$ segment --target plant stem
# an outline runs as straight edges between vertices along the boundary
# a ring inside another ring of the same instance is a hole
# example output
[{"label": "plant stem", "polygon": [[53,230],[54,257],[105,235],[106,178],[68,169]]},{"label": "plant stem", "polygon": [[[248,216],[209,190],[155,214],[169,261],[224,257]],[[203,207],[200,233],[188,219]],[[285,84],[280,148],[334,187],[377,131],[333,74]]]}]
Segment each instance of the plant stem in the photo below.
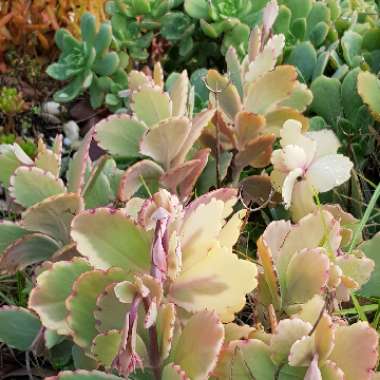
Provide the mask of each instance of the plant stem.
[{"label": "plant stem", "polygon": [[[149,357],[153,372],[155,380],[161,380],[160,356],[159,354],[158,341],[157,330],[155,324],[154,324],[148,329],[149,333],[150,344],[149,349]],[[147,313],[149,309],[149,301],[146,297],[143,300],[145,311]]]}]

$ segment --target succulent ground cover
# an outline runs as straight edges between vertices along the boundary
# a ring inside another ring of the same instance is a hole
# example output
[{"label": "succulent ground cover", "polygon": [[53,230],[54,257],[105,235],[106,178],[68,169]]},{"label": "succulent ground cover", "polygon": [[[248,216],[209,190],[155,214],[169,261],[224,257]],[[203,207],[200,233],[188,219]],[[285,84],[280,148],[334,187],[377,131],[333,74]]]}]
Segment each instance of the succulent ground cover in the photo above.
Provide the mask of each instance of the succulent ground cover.
[{"label": "succulent ground cover", "polygon": [[[0,37],[6,40],[0,101],[2,127],[0,146],[1,221],[0,226],[0,378],[45,378],[49,380],[208,380],[375,380],[379,377],[380,261],[378,158],[380,106],[378,7],[374,1],[302,0],[264,1],[187,1],[115,0],[107,2],[66,1],[17,2],[0,8]],[[9,51],[13,48],[16,56],[27,52],[36,66],[18,78]],[[34,38],[51,53],[33,50]],[[19,34],[13,44],[9,32],[19,26]],[[34,99],[25,89],[36,83]],[[23,11],[17,18],[11,5]],[[21,125],[29,116],[30,126]]]}]

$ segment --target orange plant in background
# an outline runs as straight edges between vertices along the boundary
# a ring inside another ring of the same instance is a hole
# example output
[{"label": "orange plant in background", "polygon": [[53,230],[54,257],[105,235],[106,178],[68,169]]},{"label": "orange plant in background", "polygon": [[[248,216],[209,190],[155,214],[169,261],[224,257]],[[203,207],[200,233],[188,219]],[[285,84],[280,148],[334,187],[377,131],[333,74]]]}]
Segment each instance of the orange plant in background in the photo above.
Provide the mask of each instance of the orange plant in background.
[{"label": "orange plant in background", "polygon": [[105,0],[2,0],[0,3],[0,72],[5,70],[5,64],[3,58],[4,53],[10,48],[13,47],[34,56],[38,56],[44,54],[54,46],[54,32],[61,27],[66,27],[75,35],[79,35],[79,23],[80,17],[85,11],[89,11],[95,15],[99,21],[103,21],[105,18],[104,6]]}]

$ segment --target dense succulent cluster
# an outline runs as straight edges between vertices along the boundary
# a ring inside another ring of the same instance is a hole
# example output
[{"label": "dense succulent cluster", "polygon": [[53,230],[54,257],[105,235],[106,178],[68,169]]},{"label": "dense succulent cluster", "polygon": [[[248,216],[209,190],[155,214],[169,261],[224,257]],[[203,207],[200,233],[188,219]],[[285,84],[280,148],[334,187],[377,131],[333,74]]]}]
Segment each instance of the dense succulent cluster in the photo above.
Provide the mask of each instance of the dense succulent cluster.
[{"label": "dense succulent cluster", "polygon": [[[379,298],[378,235],[367,241],[363,229],[380,194],[379,185],[362,219],[355,218],[332,199],[333,190],[353,182],[361,141],[346,141],[348,128],[373,128],[380,119],[380,82],[376,75],[374,18],[365,13],[374,5],[333,1],[291,0],[252,3],[248,1],[185,1],[184,10],[198,19],[204,33],[214,39],[222,36],[227,72],[213,68],[190,75],[186,70],[166,76],[159,61],[141,72],[127,63],[126,49],[134,62],[147,59],[149,46],[162,37],[174,44],[183,39],[184,46],[194,43],[194,22],[180,11],[181,1],[113,0],[106,5],[112,20],[98,26],[90,13],[82,15],[80,39],[61,29],[56,34],[57,45],[62,52],[58,62],[48,67],[49,76],[70,82],[54,96],[59,101],[70,102],[88,90],[93,108],[106,104],[115,113],[90,126],[76,152],[71,157],[63,152],[61,134],[49,145],[39,138],[36,155],[31,159],[17,143],[0,145],[0,178],[13,218],[0,223],[0,271],[6,274],[31,273],[32,284],[26,307],[6,306],[0,308],[0,341],[14,348],[47,358],[55,368],[54,355],[59,351],[62,371],[47,380],[115,380],[119,379],[190,380],[377,380],[379,307],[371,326],[365,314],[373,304],[361,307],[356,295]],[[343,57],[336,70],[333,78],[324,76],[328,60]],[[348,301],[355,306],[359,318],[352,321],[346,317]],[[266,224],[252,237],[250,229],[261,217]],[[357,23],[350,28],[344,23],[355,11]],[[102,148],[101,157],[93,155],[92,147]],[[314,57],[311,63],[304,56]]]}]

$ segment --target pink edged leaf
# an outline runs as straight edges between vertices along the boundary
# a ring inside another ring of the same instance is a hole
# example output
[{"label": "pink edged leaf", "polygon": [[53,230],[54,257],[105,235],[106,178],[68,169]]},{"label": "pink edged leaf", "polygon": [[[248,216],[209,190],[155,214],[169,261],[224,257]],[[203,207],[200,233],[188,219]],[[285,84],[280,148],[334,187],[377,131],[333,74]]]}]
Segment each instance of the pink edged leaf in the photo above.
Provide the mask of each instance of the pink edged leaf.
[{"label": "pink edged leaf", "polygon": [[153,83],[152,78],[145,75],[146,74],[141,71],[133,70],[129,72],[128,77],[128,89],[132,91],[137,91],[141,87],[145,85],[153,85]]},{"label": "pink edged leaf", "polygon": [[[200,206],[202,204],[207,204],[212,201],[212,199],[218,200],[222,201],[229,206],[232,204],[233,206],[236,202],[238,193],[237,189],[231,188],[219,188],[221,189],[214,190],[204,194],[194,200],[185,208],[185,212],[186,216],[187,216]],[[226,216],[227,216],[232,212],[231,208]]]},{"label": "pink edged leaf", "polygon": [[219,235],[219,241],[222,246],[232,249],[232,248],[237,242],[240,236],[242,227],[247,214],[247,210],[243,209],[233,214],[226,224],[223,227]]},{"label": "pink edged leaf", "polygon": [[149,127],[151,127],[159,122],[172,116],[172,102],[168,94],[159,87],[144,86],[132,95],[132,102],[131,107],[139,120],[143,122]]},{"label": "pink edged leaf", "polygon": [[41,324],[37,316],[28,310],[24,308],[13,306],[4,306],[0,308],[0,342],[8,345],[21,351],[26,351],[31,349],[32,345],[40,331],[41,327]]},{"label": "pink edged leaf", "polygon": [[[230,120],[234,120],[235,116],[242,108],[240,96],[235,86],[231,83],[229,81],[227,77],[223,76],[216,70],[213,69],[208,71],[206,80],[209,88],[211,89],[210,94],[211,98],[215,101],[215,96],[217,97],[219,105]],[[213,94],[214,91],[217,94]]]},{"label": "pink edged leaf", "polygon": [[19,224],[8,221],[2,220],[0,223],[0,256],[7,247],[14,242],[20,238],[30,233],[31,232],[27,230],[21,226]]},{"label": "pink edged leaf", "polygon": [[363,285],[367,283],[370,278],[373,271],[375,267],[375,262],[372,260],[364,256],[363,252],[354,250],[352,254],[346,254],[341,256],[337,258],[336,262],[342,271],[344,276],[348,277],[356,283],[355,290],[359,289]]},{"label": "pink edged leaf", "polygon": [[78,251],[84,256],[88,258],[90,262],[95,268],[106,269],[113,267],[118,267],[130,271],[148,271],[150,267],[150,254],[151,234],[145,231],[131,220],[128,217],[123,210],[104,208],[99,208],[94,210],[85,211],[76,216],[73,221],[71,235],[73,239],[77,244]]},{"label": "pink edged leaf", "polygon": [[67,192],[62,180],[54,176],[50,173],[42,170],[36,167],[19,167],[11,178],[10,181],[11,185],[10,189],[10,193],[17,203],[25,207],[30,207],[39,202],[51,196]]},{"label": "pink edged leaf", "polygon": [[122,176],[119,184],[118,195],[118,200],[125,202],[129,200],[139,189],[145,183],[149,188],[154,187],[153,188],[157,187],[160,177],[164,172],[161,166],[150,160],[142,160],[131,166],[126,170]]},{"label": "pink edged leaf", "polygon": [[164,72],[161,64],[159,61],[155,63],[153,69],[153,73],[152,78],[154,82],[154,84],[162,89],[164,86]]},{"label": "pink edged leaf", "polygon": [[68,313],[66,320],[73,336],[73,341],[81,347],[89,347],[97,334],[96,323],[94,312],[96,308],[96,302],[99,295],[109,284],[125,280],[127,276],[125,272],[118,268],[113,268],[107,271],[95,270],[82,273],[75,281],[70,296],[66,299],[65,303]]},{"label": "pink edged leaf", "polygon": [[45,378],[45,380],[123,380],[123,378],[110,374],[94,370],[93,371],[81,370],[74,371],[63,371],[58,373],[58,375]]},{"label": "pink edged leaf", "polygon": [[158,340],[160,356],[160,358],[163,362],[169,355],[172,345],[173,338],[175,326],[176,313],[175,312],[175,305],[170,303],[166,304],[161,304],[158,311],[157,322],[156,324]]},{"label": "pink edged leaf", "polygon": [[275,140],[276,139],[274,135],[265,135],[254,138],[252,141],[248,142],[243,150],[237,153],[234,160],[236,167],[243,168],[248,165],[259,168],[266,167],[270,163],[270,159],[272,152],[272,146]]},{"label": "pink edged leaf", "polygon": [[93,340],[91,348],[91,352],[94,357],[97,361],[99,363],[107,369],[110,369],[114,360],[118,353],[122,337],[120,331],[116,330],[109,330],[109,331],[99,334]]},{"label": "pink edged leaf", "polygon": [[261,132],[265,125],[265,119],[263,116],[244,111],[240,111],[236,116],[234,121],[235,127],[235,132],[237,140],[237,148],[242,151],[248,143],[258,136],[259,133]]},{"label": "pink edged leaf", "polygon": [[247,91],[247,95],[245,99],[244,108],[247,111],[259,114],[264,114],[271,111],[282,101],[290,95],[296,85],[297,75],[296,69],[292,66],[288,65],[281,65],[283,66],[278,66],[273,70],[260,77],[255,81],[249,84]]},{"label": "pink edged leaf", "polygon": [[243,88],[242,81],[243,81],[241,73],[241,67],[240,60],[237,53],[235,48],[231,46],[230,45],[225,56],[229,77],[230,77],[232,82],[235,86],[241,98],[243,98]]},{"label": "pink edged leaf", "polygon": [[178,77],[175,81],[169,92],[173,105],[173,116],[183,116],[186,114],[189,88],[189,82],[188,75],[185,69]]},{"label": "pink edged leaf", "polygon": [[377,365],[378,351],[378,335],[376,331],[365,322],[357,322],[350,326],[338,326],[335,335],[335,342],[334,349],[328,358],[333,362],[344,372],[344,378],[347,380],[371,380],[375,369]]},{"label": "pink edged leaf", "polygon": [[0,269],[8,273],[14,273],[19,270],[21,270],[28,266],[48,259],[60,248],[57,242],[51,238],[43,234],[37,233],[32,233],[22,237],[6,248],[0,260]]},{"label": "pink edged leaf", "polygon": [[287,107],[282,107],[280,108],[276,108],[275,110],[268,113],[265,116],[266,123],[265,128],[266,133],[274,133],[278,138],[280,135],[280,131],[284,124],[287,120],[291,119],[299,121],[302,125],[302,130],[303,132],[307,131],[309,124],[309,120],[299,112],[293,108]]},{"label": "pink edged leaf", "polygon": [[79,252],[76,249],[76,244],[73,242],[70,243],[65,245],[56,251],[53,256],[49,259],[50,262],[65,261],[69,261],[76,257],[80,256]]},{"label": "pink edged leaf", "polygon": [[190,131],[180,150],[175,158],[173,159],[172,164],[173,166],[177,166],[185,161],[186,157],[195,143],[201,135],[203,130],[211,121],[215,113],[215,109],[210,110],[206,110],[199,113],[191,120],[191,126]]},{"label": "pink edged leaf", "polygon": [[[96,329],[100,332],[106,332],[114,329],[121,330],[124,326],[126,313],[129,309],[129,305],[121,302],[119,300],[115,293],[115,286],[122,283],[117,284],[113,283],[106,286],[103,291],[98,296],[96,302],[96,307],[94,311],[94,315],[96,322]],[[112,313],[109,311],[112,310]]]},{"label": "pink edged leaf", "polygon": [[142,139],[140,146],[140,153],[149,157],[162,164],[165,169],[170,169],[172,161],[180,151],[190,131],[191,127],[189,119],[182,117],[172,117],[160,122],[146,132]]},{"label": "pink edged leaf", "polygon": [[169,363],[164,367],[162,375],[162,380],[190,380],[190,379],[185,372],[179,365],[173,363]]},{"label": "pink edged leaf", "polygon": [[1,166],[0,175],[0,182],[4,184],[4,186],[8,187],[10,183],[10,179],[15,170],[20,166],[30,166],[34,165],[33,161],[30,158],[21,148],[17,143],[12,144],[14,145],[2,144],[0,146],[0,168]]},{"label": "pink edged leaf", "polygon": [[172,193],[177,193],[177,188],[180,199],[184,199],[190,195],[197,180],[205,167],[207,163],[210,150],[208,149],[203,149],[196,154],[193,159],[173,168],[168,171],[162,176],[160,180],[161,184],[170,189]]},{"label": "pink edged leaf", "polygon": [[229,322],[233,320],[236,312],[240,311],[244,306],[246,300],[245,295],[253,290],[257,285],[257,270],[256,265],[251,262],[240,259],[227,248],[217,246],[205,253],[204,257],[190,263],[184,262],[182,270],[169,289],[169,299],[179,306],[190,312],[196,312],[204,309],[215,310],[224,322]]},{"label": "pink edged leaf", "polygon": [[35,159],[35,166],[41,169],[50,173],[56,177],[58,177],[60,173],[61,157],[54,153],[53,151],[46,149],[38,153],[37,157]]},{"label": "pink edged leaf", "polygon": [[269,291],[271,302],[276,309],[280,309],[282,301],[281,298],[281,294],[279,280],[277,271],[273,257],[273,253],[270,246],[268,244],[265,238],[264,234],[257,242],[257,253],[261,263],[263,270],[263,278]]},{"label": "pink edged leaf", "polygon": [[312,325],[299,319],[295,318],[296,319],[285,319],[280,321],[277,327],[277,331],[272,335],[270,342],[270,346],[272,354],[272,359],[276,364],[280,364],[287,363],[289,354],[292,346],[294,343],[303,337],[308,335],[312,328]]},{"label": "pink edged leaf", "polygon": [[41,273],[37,278],[37,283],[30,293],[28,307],[36,312],[39,316],[44,326],[49,329],[57,331],[59,334],[66,335],[70,333],[70,330],[65,319],[68,312],[65,306],[65,300],[70,295],[74,281],[83,273],[91,270],[91,266],[85,260],[77,258],[71,261],[62,261],[55,263],[49,268]]},{"label": "pink edged leaf", "polygon": [[286,276],[286,292],[284,296],[288,304],[304,303],[317,294],[321,294],[326,285],[329,278],[329,272],[330,262],[326,252],[323,248],[316,248],[314,249],[305,249],[294,254],[291,259],[288,266]]},{"label": "pink edged leaf", "polygon": [[32,231],[44,233],[65,244],[70,242],[70,224],[75,215],[84,208],[83,200],[77,193],[64,193],[47,198],[27,209],[23,215],[21,225],[26,229]]},{"label": "pink edged leaf", "polygon": [[86,169],[88,165],[89,157],[89,153],[90,145],[92,141],[94,133],[94,127],[88,131],[86,135],[82,141],[80,146],[78,150],[70,161],[68,170],[67,175],[67,187],[69,192],[75,192],[79,194],[82,192],[85,183],[85,179]]},{"label": "pink edged leaf", "polygon": [[95,131],[94,138],[102,148],[114,155],[124,157],[139,157],[139,145],[146,128],[142,123],[125,114],[116,114],[100,121],[95,127]]},{"label": "pink edged leaf", "polygon": [[229,343],[223,347],[217,366],[214,372],[216,377],[222,379],[236,379],[240,380],[251,379],[272,379],[276,371],[276,367],[270,357],[270,348],[263,342],[256,339],[250,339],[246,340],[236,340]]},{"label": "pink edged leaf", "polygon": [[[225,211],[226,204],[222,200],[215,198],[209,198],[207,203],[200,204],[189,212],[185,211],[185,215],[178,232],[181,245],[182,255],[182,259],[184,266],[190,267],[196,262],[205,257],[210,249],[214,247],[225,222],[225,218],[232,212],[232,207],[226,216]],[[236,203],[236,198],[232,198],[231,206]],[[191,203],[189,207],[193,207]]]},{"label": "pink edged leaf", "polygon": [[52,147],[52,151],[59,157],[61,158],[63,146],[63,136],[62,134],[58,134],[54,139]]},{"label": "pink edged leaf", "polygon": [[224,336],[224,329],[222,324],[215,313],[210,311],[205,310],[198,313],[191,317],[187,322],[180,336],[172,350],[170,358],[175,364],[179,365],[191,380],[202,380],[207,379],[208,375],[214,368],[217,362],[218,356],[222,347]]}]

